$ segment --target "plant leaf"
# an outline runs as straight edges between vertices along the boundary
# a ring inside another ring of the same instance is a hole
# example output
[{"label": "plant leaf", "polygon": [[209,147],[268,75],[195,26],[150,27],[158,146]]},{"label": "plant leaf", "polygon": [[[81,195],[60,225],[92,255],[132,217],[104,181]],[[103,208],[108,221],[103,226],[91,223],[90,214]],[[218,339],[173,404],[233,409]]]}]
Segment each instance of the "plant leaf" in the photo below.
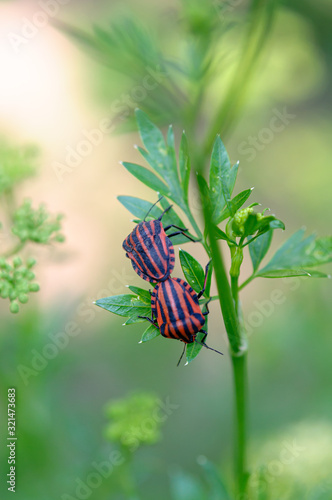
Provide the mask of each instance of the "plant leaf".
[{"label": "plant leaf", "polygon": [[[195,359],[198,355],[203,346],[197,342],[196,341],[190,344],[187,344],[186,351],[186,364],[188,364]],[[196,339],[200,342],[201,342],[204,337],[204,333],[197,333]]]},{"label": "plant leaf", "polygon": [[159,192],[164,195],[168,195],[169,191],[168,186],[151,171],[143,167],[136,164],[126,162],[122,162],[122,165],[133,175],[139,180],[146,185],[155,191]]},{"label": "plant leaf", "polygon": [[332,237],[316,238],[314,234],[302,239],[306,230],[302,229],[291,236],[274,255],[270,261],[257,275],[266,277],[277,271],[287,272],[288,270],[296,271],[300,270],[312,276],[317,274],[310,271],[306,271],[305,268],[321,265],[332,261]]},{"label": "plant leaf", "polygon": [[179,170],[181,182],[185,200],[187,201],[191,167],[189,153],[188,144],[185,132],[183,132],[182,135],[179,152]]},{"label": "plant leaf", "polygon": [[147,115],[140,110],[136,110],[136,117],[139,130],[142,141],[147,151],[138,148],[150,165],[162,178],[167,186],[166,191],[163,189],[158,191],[170,198],[182,208],[186,210],[186,205],[183,198],[182,188],[179,179],[174,144],[174,139],[172,127],[169,128],[168,137],[169,144],[166,145],[162,133],[150,120]]},{"label": "plant leaf", "polygon": [[160,173],[164,170],[164,166],[167,154],[164,138],[159,128],[155,126],[144,112],[138,109],[135,113],[138,127],[141,139],[146,149],[149,154],[146,158],[154,169]]},{"label": "plant leaf", "polygon": [[233,214],[233,209],[230,203],[231,199],[230,194],[230,177],[231,165],[225,146],[218,135],[213,146],[210,165],[210,175],[209,180],[211,205],[212,209],[212,216],[214,221],[218,219],[221,209],[226,205],[230,213]]},{"label": "plant leaf", "polygon": [[[153,204],[153,203],[135,197],[129,196],[118,196],[117,198],[124,207],[131,213],[136,217],[138,217],[140,221],[143,221]],[[157,206],[155,205],[149,214],[149,217],[156,219],[162,214],[162,210]]]},{"label": "plant leaf", "polygon": [[[231,200],[232,210],[234,214],[238,209],[242,207],[242,206],[249,197],[252,191],[252,188],[251,188],[241,192],[237,195]],[[215,223],[218,224],[222,222],[224,220],[231,216],[231,212],[229,210],[227,206],[225,206],[223,210],[221,212]]]},{"label": "plant leaf", "polygon": [[[273,232],[274,231],[270,230],[253,240],[249,245],[249,251],[253,266],[253,271],[256,272],[260,264],[267,252],[270,246],[272,240]],[[252,236],[248,236],[248,241],[252,240]]]},{"label": "plant leaf", "polygon": [[187,252],[181,249],[180,248],[179,252],[181,267],[187,282],[198,294],[201,291],[204,285],[204,278],[205,276],[203,268],[197,260]]},{"label": "plant leaf", "polygon": [[225,482],[220,473],[214,464],[208,460],[204,456],[200,456],[197,461],[199,465],[203,468],[207,481],[210,487],[209,495],[208,496],[209,500],[230,500],[230,497],[226,487]]},{"label": "plant leaf", "polygon": [[149,291],[135,286],[130,286],[128,287],[135,295],[139,296],[140,300],[150,306],[151,304],[151,296]]},{"label": "plant leaf", "polygon": [[151,308],[152,307],[148,308],[146,303],[142,302],[136,295],[126,294],[122,295],[119,295],[107,297],[98,300],[94,303],[98,306],[120,316],[129,317],[140,315],[149,315],[151,312]]},{"label": "plant leaf", "polygon": [[215,234],[216,239],[219,239],[224,240],[234,245],[237,245],[237,243],[233,240],[228,237],[226,233],[219,228],[220,227],[215,226],[214,228]]},{"label": "plant leaf", "polygon": [[[165,228],[170,225],[174,225],[179,227],[183,229],[187,229],[182,221],[175,211],[173,207],[168,211],[167,211],[163,217],[162,221]],[[179,234],[171,239],[173,245],[176,245],[191,242],[186,236]],[[169,202],[163,197],[160,202],[161,205],[164,210],[169,207]],[[193,238],[196,238],[192,234],[187,231],[185,232]],[[173,233],[172,232],[171,228],[168,233],[169,234]],[[177,231],[175,228],[173,232]]]},{"label": "plant leaf", "polygon": [[151,324],[150,324],[146,330],[144,332],[141,339],[140,343],[143,343],[153,339],[154,338],[160,335],[160,333],[159,329],[155,326]]}]

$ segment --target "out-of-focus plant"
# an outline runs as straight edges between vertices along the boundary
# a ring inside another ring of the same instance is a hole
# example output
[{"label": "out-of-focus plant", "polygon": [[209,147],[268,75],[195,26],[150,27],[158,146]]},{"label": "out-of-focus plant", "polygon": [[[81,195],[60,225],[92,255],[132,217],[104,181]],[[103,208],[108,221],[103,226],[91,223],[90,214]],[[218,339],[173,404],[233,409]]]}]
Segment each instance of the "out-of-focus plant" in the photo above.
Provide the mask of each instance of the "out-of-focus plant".
[{"label": "out-of-focus plant", "polygon": [[166,419],[166,415],[161,415],[160,401],[157,396],[149,392],[138,392],[120,399],[111,401],[106,405],[105,410],[106,415],[109,420],[105,432],[106,439],[117,445],[121,456],[121,464],[118,469],[118,480],[120,480],[120,488],[126,494],[126,498],[134,500],[139,498],[137,483],[134,470],[135,453],[140,447],[157,443],[161,438],[161,428]]},{"label": "out-of-focus plant", "polygon": [[29,242],[37,244],[50,244],[54,242],[63,242],[64,238],[61,232],[61,215],[52,216],[42,204],[37,208],[33,208],[30,200],[25,200],[20,206],[16,206],[15,190],[18,185],[27,178],[36,174],[37,166],[38,150],[35,146],[21,147],[14,147],[7,144],[5,140],[1,138],[0,145],[0,200],[2,204],[4,223],[0,228],[6,232],[1,235],[0,262],[0,297],[10,301],[10,312],[15,313],[19,312],[20,304],[24,304],[28,301],[30,292],[36,292],[40,289],[38,283],[34,282],[35,275],[33,271],[36,261],[33,257],[20,256]]}]

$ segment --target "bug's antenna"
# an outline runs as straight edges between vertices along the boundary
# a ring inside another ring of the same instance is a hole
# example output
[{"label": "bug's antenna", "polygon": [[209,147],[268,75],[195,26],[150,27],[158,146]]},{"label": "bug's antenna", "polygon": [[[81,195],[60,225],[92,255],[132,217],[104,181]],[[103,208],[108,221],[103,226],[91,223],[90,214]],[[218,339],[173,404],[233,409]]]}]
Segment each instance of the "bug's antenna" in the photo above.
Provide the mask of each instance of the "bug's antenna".
[{"label": "bug's antenna", "polygon": [[155,207],[157,203],[161,201],[163,198],[163,196],[162,196],[152,205],[151,206],[146,214],[144,218],[144,223],[146,220],[146,218],[154,207]]},{"label": "bug's antenna", "polygon": [[220,354],[223,355],[223,353],[208,346],[203,342],[201,342],[195,341],[198,343],[210,350],[211,350]]},{"label": "bug's antenna", "polygon": [[184,343],[184,347],[181,355],[179,360],[177,364],[177,368],[178,367],[184,355],[186,348],[186,343]]}]

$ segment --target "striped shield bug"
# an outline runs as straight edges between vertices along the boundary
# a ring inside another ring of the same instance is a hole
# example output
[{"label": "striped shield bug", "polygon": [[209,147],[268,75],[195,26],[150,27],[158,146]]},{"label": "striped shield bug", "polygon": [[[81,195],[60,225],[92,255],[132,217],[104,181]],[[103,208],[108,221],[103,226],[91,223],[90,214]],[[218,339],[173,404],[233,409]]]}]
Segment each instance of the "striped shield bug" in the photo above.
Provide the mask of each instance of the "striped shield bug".
[{"label": "striped shield bug", "polygon": [[[165,209],[158,219],[147,221],[145,220],[154,205],[152,205],[143,222],[139,223],[123,242],[123,248],[126,252],[126,256],[130,258],[133,268],[138,275],[145,280],[154,283],[166,280],[170,275],[175,265],[174,248],[170,238],[179,234],[182,234],[192,241],[196,241],[190,235],[186,234],[187,229],[179,227],[173,224],[163,227],[162,218],[172,207],[171,205]],[[172,228],[178,230],[170,234],[165,232]]]},{"label": "striped shield bug", "polygon": [[178,364],[180,363],[187,345],[196,341],[197,332],[202,332],[204,336],[200,344],[209,349],[222,354],[218,351],[207,346],[205,343],[207,332],[201,328],[205,325],[205,317],[209,312],[207,302],[206,305],[206,312],[202,313],[199,303],[199,299],[203,294],[205,289],[209,264],[207,264],[204,285],[203,289],[197,294],[184,280],[177,278],[170,278],[157,284],[151,295],[151,299],[152,317],[143,317],[159,328],[162,336],[179,340],[185,343],[183,351]]}]

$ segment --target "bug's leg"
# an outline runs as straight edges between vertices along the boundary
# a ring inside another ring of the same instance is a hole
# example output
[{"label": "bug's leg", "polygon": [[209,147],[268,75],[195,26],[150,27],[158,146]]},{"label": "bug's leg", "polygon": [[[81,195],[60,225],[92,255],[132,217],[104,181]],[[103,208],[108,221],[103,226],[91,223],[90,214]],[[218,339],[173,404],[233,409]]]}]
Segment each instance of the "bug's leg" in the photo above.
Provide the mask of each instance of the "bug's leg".
[{"label": "bug's leg", "polygon": [[209,267],[212,260],[210,260],[207,265],[205,269],[205,277],[204,281],[203,288],[197,295],[198,299],[203,295],[206,287],[207,280]]},{"label": "bug's leg", "polygon": [[185,233],[189,230],[186,228],[182,228],[173,224],[172,225],[166,226],[164,229],[164,231],[166,231],[171,228],[174,228],[179,230],[174,233],[173,233],[166,235],[170,238],[177,235],[181,234],[186,237],[191,241],[195,242],[200,241],[200,240],[192,238],[190,235],[189,235]]},{"label": "bug's leg", "polygon": [[155,326],[157,326],[157,320],[149,317],[147,316],[138,316],[138,318],[147,320],[148,321]]},{"label": "bug's leg", "polygon": [[208,315],[210,311],[209,310],[208,306],[209,302],[213,299],[210,298],[205,304],[206,310],[207,311],[202,313],[204,317],[205,316]]},{"label": "bug's leg", "polygon": [[218,353],[222,355],[223,355],[223,353],[208,346],[205,342],[205,340],[207,336],[207,332],[204,330],[200,330],[200,332],[204,334],[204,336],[201,342],[197,341],[196,342],[200,344],[206,348],[213,351]]},{"label": "bug's leg", "polygon": [[184,343],[184,347],[181,355],[179,360],[177,364],[177,368],[178,367],[184,355],[186,348],[186,343]]}]

